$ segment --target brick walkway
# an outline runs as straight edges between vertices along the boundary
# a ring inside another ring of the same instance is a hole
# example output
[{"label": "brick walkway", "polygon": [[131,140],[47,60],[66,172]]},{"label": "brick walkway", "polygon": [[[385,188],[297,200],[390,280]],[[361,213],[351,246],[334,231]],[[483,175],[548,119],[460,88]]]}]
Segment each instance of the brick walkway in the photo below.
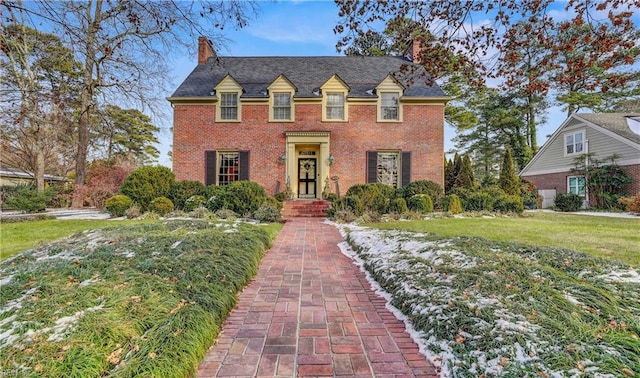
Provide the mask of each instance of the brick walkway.
[{"label": "brick walkway", "polygon": [[198,370],[198,377],[215,377],[232,376],[241,377],[346,376],[379,377],[437,377],[434,367],[418,352],[418,348],[405,331],[405,326],[385,308],[385,301],[373,292],[363,273],[338,249],[337,244],[343,240],[335,227],[325,224],[319,218],[295,218],[286,223],[270,250],[262,261],[258,275],[240,295],[238,305],[229,316],[215,345],[208,351]]}]

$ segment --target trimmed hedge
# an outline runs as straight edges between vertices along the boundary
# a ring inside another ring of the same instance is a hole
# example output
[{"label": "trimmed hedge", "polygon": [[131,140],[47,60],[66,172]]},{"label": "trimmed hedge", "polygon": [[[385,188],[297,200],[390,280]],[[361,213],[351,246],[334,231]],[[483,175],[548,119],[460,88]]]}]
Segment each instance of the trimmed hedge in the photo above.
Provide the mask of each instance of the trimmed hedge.
[{"label": "trimmed hedge", "polygon": [[556,209],[565,212],[570,212],[577,211],[583,206],[583,201],[582,197],[576,194],[572,193],[558,193],[555,198],[555,205]]},{"label": "trimmed hedge", "polygon": [[154,198],[161,197],[169,197],[172,185],[175,183],[175,177],[169,168],[162,166],[151,166],[139,168],[132,172],[125,180],[120,190],[121,194],[126,195],[139,205],[143,211],[146,211],[150,203]]},{"label": "trimmed hedge", "polygon": [[117,217],[121,217],[125,215],[127,210],[132,206],[133,202],[128,196],[120,194],[121,195],[116,195],[109,198],[105,200],[105,208],[112,216]]}]

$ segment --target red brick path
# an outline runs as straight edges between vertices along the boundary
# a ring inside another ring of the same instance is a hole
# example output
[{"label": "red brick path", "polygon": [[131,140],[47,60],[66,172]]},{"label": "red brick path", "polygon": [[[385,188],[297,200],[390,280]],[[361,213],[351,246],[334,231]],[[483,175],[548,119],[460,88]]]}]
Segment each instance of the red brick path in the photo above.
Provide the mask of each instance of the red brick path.
[{"label": "red brick path", "polygon": [[435,369],[418,350],[417,346],[406,332],[404,324],[385,308],[385,301],[373,292],[363,273],[338,249],[337,244],[343,240],[336,229],[317,218],[295,218],[287,222],[261,264],[259,272],[254,281],[240,294],[238,306],[229,316],[215,345],[208,351],[198,370],[198,377],[214,377],[233,376],[240,377],[347,376],[376,377],[437,377]]}]

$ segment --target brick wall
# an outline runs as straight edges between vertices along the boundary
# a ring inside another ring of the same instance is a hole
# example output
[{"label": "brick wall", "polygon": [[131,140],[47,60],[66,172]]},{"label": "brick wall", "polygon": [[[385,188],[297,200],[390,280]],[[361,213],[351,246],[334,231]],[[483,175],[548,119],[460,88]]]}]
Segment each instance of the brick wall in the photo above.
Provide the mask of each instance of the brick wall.
[{"label": "brick wall", "polygon": [[376,123],[376,106],[349,104],[349,122],[321,122],[321,104],[295,104],[296,122],[268,123],[268,105],[242,105],[242,123],[215,123],[215,105],[186,105],[174,104],[173,170],[178,180],[194,180],[205,182],[204,151],[225,149],[250,150],[250,179],[263,185],[268,192],[273,194],[277,181],[286,182],[285,167],[278,159],[285,151],[285,131],[330,131],[330,151],[336,159],[331,168],[331,176],[338,175],[341,193],[353,185],[365,182],[366,162],[366,150],[393,149],[412,152],[412,181],[425,178],[443,184],[443,156],[444,148],[443,105],[403,105],[403,123]]}]

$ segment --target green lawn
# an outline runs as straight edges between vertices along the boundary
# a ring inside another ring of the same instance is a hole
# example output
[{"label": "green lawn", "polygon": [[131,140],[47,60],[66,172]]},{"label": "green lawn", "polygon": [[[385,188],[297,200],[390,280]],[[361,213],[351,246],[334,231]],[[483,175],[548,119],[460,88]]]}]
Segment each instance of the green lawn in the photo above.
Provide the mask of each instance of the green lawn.
[{"label": "green lawn", "polygon": [[588,253],[595,256],[618,260],[640,267],[640,219],[630,219],[554,213],[527,213],[524,217],[496,218],[442,218],[426,220],[378,223],[373,226],[382,229],[393,229],[432,233],[445,237],[460,236],[471,236],[506,242],[515,242],[535,246],[559,247]]},{"label": "green lawn", "polygon": [[82,219],[80,220],[42,220],[11,223],[2,223],[0,226],[0,261],[26,250],[76,233],[91,229],[119,226],[153,222],[149,220],[90,220]]}]

